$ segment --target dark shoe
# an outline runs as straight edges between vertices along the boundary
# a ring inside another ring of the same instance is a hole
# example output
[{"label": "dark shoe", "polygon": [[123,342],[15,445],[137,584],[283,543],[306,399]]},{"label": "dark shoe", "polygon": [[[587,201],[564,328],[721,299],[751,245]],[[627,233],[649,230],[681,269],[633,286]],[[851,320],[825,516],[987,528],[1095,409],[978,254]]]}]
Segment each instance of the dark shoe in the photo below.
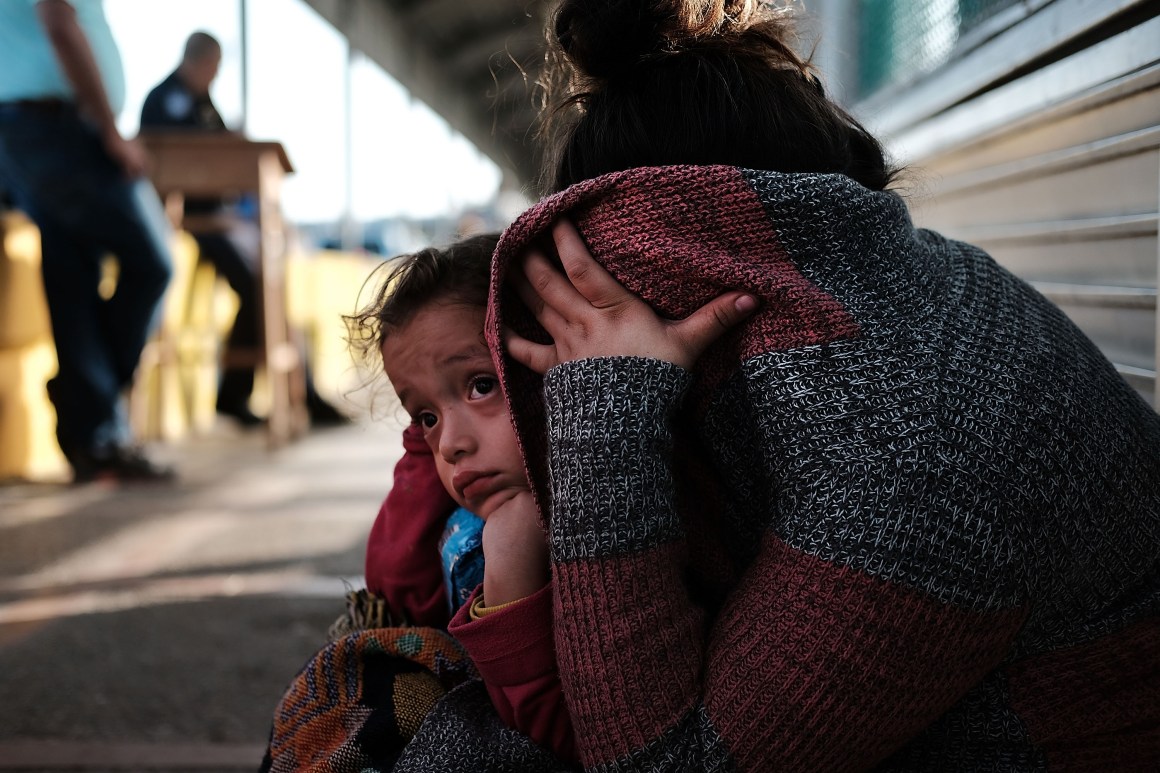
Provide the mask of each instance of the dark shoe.
[{"label": "dark shoe", "polygon": [[317,427],[331,427],[340,426],[352,423],[352,420],[315,393],[307,395],[307,408],[311,425]]},{"label": "dark shoe", "polygon": [[112,480],[126,482],[167,482],[176,479],[176,470],[171,466],[160,464],[149,459],[138,446],[119,445],[102,449],[80,452],[74,451],[67,456],[74,471],[74,482],[81,483],[99,480]]},{"label": "dark shoe", "polygon": [[243,404],[221,404],[219,403],[216,408],[217,414],[229,417],[244,427],[255,427],[263,424],[265,420],[251,411],[247,405]]}]

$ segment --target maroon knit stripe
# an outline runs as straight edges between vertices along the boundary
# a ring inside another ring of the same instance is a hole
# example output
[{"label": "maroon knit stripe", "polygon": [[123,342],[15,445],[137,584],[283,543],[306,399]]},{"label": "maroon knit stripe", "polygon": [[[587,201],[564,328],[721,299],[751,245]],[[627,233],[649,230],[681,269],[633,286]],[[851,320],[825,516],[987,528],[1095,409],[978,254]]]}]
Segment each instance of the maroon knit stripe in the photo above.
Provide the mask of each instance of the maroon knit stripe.
[{"label": "maroon knit stripe", "polygon": [[[735,167],[715,166],[634,169],[576,186],[544,201],[520,217],[504,234],[493,269],[494,282],[506,274],[509,263],[556,218],[566,215],[576,222],[594,255],[624,284],[664,315],[683,318],[727,289],[746,289],[762,297],[763,306],[738,340],[731,342],[735,362],[758,353],[826,342],[856,335],[859,327],[838,302],[803,276],[785,252],[757,194]],[[494,307],[500,283],[493,284],[493,316],[499,310]],[[498,342],[498,319],[493,318],[491,332]]]},{"label": "maroon knit stripe", "polygon": [[1160,621],[1154,617],[1088,643],[1029,658],[1006,668],[1012,704],[1027,726],[1031,739],[1046,752],[1051,770],[1160,770],[1160,625]]},{"label": "maroon knit stripe", "polygon": [[[591,250],[622,284],[648,301],[661,315],[681,319],[727,290],[744,289],[762,299],[759,312],[743,326],[722,337],[698,362],[696,393],[710,400],[713,390],[747,358],[762,353],[858,336],[860,327],[838,302],[807,279],[786,254],[758,195],[736,168],[727,166],[634,168],[586,181],[546,199],[520,216],[504,233],[492,264],[492,282],[486,330],[491,351],[499,353],[505,325],[533,340],[546,340],[541,329],[521,303],[500,303],[516,296],[505,292],[505,278],[530,245],[560,217],[570,217],[579,228]],[[525,367],[514,367],[502,356],[495,362],[513,416],[518,418],[517,435],[540,506],[548,499],[543,442],[543,405],[538,399],[543,379]]]},{"label": "maroon knit stripe", "polygon": [[[706,708],[741,770],[771,769],[824,770],[869,767],[903,745],[947,710],[1000,661],[1026,616],[1025,609],[979,612],[947,606],[924,594],[794,550],[775,537],[766,536],[760,556],[713,627],[706,679]],[[781,757],[779,766],[771,756],[772,749]]]},{"label": "maroon knit stripe", "polygon": [[[684,318],[727,289],[742,288],[758,294],[764,303],[757,314],[725,348],[734,364],[757,353],[783,350],[857,335],[858,326],[839,303],[804,277],[785,252],[757,194],[736,169],[718,167],[705,169],[695,168],[669,179],[664,187],[613,189],[591,208],[576,211],[576,220],[593,253],[601,256],[605,267],[631,290],[668,317]],[[730,212],[728,219],[720,218],[720,211]],[[670,204],[679,196],[680,207]]]},{"label": "maroon knit stripe", "polygon": [[578,561],[555,565],[557,660],[585,767],[610,762],[644,746],[677,723],[697,699],[703,648],[702,615],[682,601],[684,592],[679,569],[684,547],[671,544],[640,553],[597,561]]}]

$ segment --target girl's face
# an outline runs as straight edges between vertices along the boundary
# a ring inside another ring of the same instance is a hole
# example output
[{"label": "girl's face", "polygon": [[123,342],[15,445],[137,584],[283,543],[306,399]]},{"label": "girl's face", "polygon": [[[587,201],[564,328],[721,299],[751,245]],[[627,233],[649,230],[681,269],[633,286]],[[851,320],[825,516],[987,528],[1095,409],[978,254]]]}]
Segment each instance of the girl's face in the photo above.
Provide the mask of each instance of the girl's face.
[{"label": "girl's face", "polygon": [[488,348],[483,341],[485,309],[447,300],[436,300],[421,308],[403,327],[388,332],[381,349],[387,375],[411,420],[420,425],[435,457],[436,468],[444,486],[459,504],[484,519],[518,493],[527,490],[527,480],[517,442]]}]

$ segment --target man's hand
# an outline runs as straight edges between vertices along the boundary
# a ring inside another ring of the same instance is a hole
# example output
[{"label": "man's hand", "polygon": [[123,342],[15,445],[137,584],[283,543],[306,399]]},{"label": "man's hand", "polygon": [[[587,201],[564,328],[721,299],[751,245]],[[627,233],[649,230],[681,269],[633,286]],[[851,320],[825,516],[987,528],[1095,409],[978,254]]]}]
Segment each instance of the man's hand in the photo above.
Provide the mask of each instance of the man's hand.
[{"label": "man's hand", "polygon": [[142,145],[136,139],[124,139],[116,130],[105,135],[104,144],[107,153],[122,169],[127,177],[131,179],[136,179],[145,175],[147,171],[148,157]]},{"label": "man's hand", "polygon": [[105,150],[130,179],[142,177],[146,170],[146,154],[141,146],[122,137],[116,127],[116,120],[96,61],[90,44],[76,17],[76,12],[72,5],[64,0],[40,0],[36,6],[38,17],[52,46],[61,69],[72,88],[81,112],[98,128]]},{"label": "man's hand", "polygon": [[483,599],[486,606],[493,607],[524,598],[542,589],[550,579],[548,549],[545,536],[539,524],[537,508],[530,492],[525,490],[518,493],[490,514],[485,523],[482,538],[484,561]]}]

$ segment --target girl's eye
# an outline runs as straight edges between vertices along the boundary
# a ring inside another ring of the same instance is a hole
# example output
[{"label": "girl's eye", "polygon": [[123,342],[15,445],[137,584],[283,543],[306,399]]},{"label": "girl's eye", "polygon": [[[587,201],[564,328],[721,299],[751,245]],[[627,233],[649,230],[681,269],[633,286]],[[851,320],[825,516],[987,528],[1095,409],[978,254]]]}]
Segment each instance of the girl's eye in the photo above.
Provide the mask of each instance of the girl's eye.
[{"label": "girl's eye", "polygon": [[497,388],[497,379],[489,376],[480,376],[472,379],[470,398],[477,399],[490,394]]},{"label": "girl's eye", "polygon": [[416,417],[417,422],[425,429],[431,429],[435,427],[437,423],[437,418],[433,413],[423,412]]}]

